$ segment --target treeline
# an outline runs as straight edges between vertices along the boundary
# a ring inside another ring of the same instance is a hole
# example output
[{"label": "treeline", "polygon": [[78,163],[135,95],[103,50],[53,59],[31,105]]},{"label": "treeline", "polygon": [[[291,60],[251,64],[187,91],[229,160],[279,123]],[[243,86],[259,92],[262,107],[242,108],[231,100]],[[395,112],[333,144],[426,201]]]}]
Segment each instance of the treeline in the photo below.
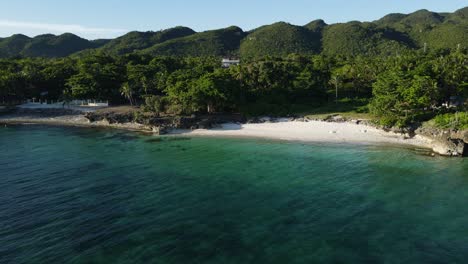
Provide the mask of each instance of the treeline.
[{"label": "treeline", "polygon": [[351,100],[369,101],[368,107],[363,107],[362,111],[369,111],[378,116],[385,125],[405,125],[411,122],[423,119],[435,112],[437,108],[455,96],[462,98],[468,98],[468,55],[463,51],[428,53],[413,51],[396,56],[352,57],[317,55],[307,56],[295,54],[279,58],[269,57],[259,60],[243,61],[241,65],[223,69],[219,57],[182,57],[137,55],[112,56],[101,53],[58,59],[0,59],[0,102],[34,98],[67,101],[74,99],[85,99],[108,100],[115,105],[127,103],[134,105],[142,105],[145,110],[159,113],[176,114],[188,114],[200,112],[240,112],[252,115],[269,114],[285,115],[306,112],[317,107],[347,98]]}]

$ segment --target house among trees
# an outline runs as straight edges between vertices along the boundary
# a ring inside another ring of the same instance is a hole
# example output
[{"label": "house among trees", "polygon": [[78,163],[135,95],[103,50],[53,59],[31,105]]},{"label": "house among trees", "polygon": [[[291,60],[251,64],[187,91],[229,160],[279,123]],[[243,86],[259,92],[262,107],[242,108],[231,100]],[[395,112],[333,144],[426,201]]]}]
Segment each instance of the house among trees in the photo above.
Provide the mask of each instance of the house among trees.
[{"label": "house among trees", "polygon": [[236,66],[240,64],[240,60],[239,59],[223,58],[222,61],[222,67],[224,68],[228,68],[232,66]]}]

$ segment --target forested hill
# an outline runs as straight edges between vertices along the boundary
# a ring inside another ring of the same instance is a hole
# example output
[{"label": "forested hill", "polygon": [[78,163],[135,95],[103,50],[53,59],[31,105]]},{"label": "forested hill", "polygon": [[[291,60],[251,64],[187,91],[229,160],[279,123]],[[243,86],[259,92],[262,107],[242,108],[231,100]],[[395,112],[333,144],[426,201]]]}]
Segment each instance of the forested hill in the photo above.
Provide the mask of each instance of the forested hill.
[{"label": "forested hill", "polygon": [[195,33],[191,28],[179,27],[156,32],[131,32],[112,40],[100,40],[90,41],[68,33],[58,36],[48,34],[32,38],[22,35],[16,35],[6,38],[0,38],[0,58],[21,57],[44,57],[48,58],[68,56],[83,51],[89,52],[100,51],[112,55],[122,55],[136,52],[141,54],[158,55],[205,56],[239,56],[244,57],[282,56],[292,53],[305,55],[323,53],[329,55],[377,55],[394,54],[410,49],[421,49],[436,50],[445,49],[468,48],[468,6],[453,13],[436,13],[426,10],[422,10],[409,14],[390,14],[377,21],[369,22],[361,22],[355,21],[328,25],[322,20],[315,20],[303,26],[297,26],[282,22],[264,26],[248,32],[234,26],[222,29]]},{"label": "forested hill", "polygon": [[57,36],[50,34],[40,35],[33,38],[30,38],[24,35],[19,34],[6,38],[0,39],[0,58],[23,57],[43,57],[47,58],[60,57],[65,57],[77,52],[88,49],[94,49],[106,44],[109,40],[98,40],[90,41],[79,37],[71,33],[68,33]]}]

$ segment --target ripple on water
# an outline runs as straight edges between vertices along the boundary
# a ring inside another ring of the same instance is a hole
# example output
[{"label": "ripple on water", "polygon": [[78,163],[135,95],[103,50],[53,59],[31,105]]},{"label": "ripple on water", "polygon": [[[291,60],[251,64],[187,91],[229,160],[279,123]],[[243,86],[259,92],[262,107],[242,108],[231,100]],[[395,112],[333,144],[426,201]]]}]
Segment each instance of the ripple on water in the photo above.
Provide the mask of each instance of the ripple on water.
[{"label": "ripple on water", "polygon": [[0,263],[148,263],[156,261],[163,263],[356,263],[463,263],[468,257],[468,208],[466,204],[468,197],[468,165],[464,159],[430,158],[416,153],[410,149],[388,146],[288,143],[267,140],[144,136],[120,131],[36,126],[30,127],[15,126],[0,129],[0,190]]}]

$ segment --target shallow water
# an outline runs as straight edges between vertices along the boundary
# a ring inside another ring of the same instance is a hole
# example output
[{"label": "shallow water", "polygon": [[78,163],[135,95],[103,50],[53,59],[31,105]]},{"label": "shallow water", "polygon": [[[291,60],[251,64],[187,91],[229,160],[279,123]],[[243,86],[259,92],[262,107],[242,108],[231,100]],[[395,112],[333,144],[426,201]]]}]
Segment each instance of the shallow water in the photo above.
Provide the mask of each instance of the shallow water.
[{"label": "shallow water", "polygon": [[468,164],[466,159],[421,156],[410,149],[379,146],[324,144],[309,144],[252,139],[235,139],[156,137],[118,131],[38,126],[13,126],[0,129],[0,263],[318,263],[465,263],[468,258]]}]

